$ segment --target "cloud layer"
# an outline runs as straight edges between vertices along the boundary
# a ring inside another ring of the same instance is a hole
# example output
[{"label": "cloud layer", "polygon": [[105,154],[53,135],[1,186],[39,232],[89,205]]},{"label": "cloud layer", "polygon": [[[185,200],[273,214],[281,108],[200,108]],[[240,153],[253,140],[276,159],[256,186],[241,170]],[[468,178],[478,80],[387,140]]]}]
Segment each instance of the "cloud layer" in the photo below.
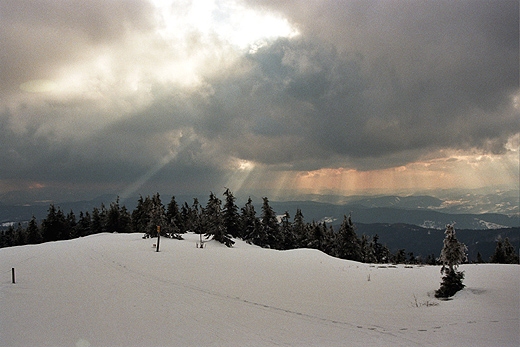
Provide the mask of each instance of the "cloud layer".
[{"label": "cloud layer", "polygon": [[449,159],[450,153],[513,159],[517,150],[520,94],[518,83],[519,70],[518,1],[437,1],[433,2],[371,1],[324,2],[320,1],[197,1],[190,3],[179,1],[23,1],[5,1],[0,3],[2,45],[0,79],[0,180],[4,191],[26,188],[35,182],[46,184],[89,185],[130,192],[128,187],[149,180],[185,190],[216,189],[238,175],[249,175],[254,167],[266,174],[334,169],[361,171],[393,169],[423,161]]}]

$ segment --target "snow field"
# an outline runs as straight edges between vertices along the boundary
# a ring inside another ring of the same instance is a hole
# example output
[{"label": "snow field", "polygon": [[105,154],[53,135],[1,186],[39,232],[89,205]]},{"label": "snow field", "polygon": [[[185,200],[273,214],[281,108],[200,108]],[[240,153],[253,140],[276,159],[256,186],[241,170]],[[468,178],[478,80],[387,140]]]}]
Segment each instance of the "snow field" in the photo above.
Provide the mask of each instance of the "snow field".
[{"label": "snow field", "polygon": [[[466,288],[449,301],[439,301],[432,296],[441,282],[440,267],[364,264],[338,259],[310,249],[278,251],[259,248],[238,240],[232,249],[210,240],[203,250],[195,247],[199,235],[187,234],[184,241],[161,238],[159,254],[152,245],[156,240],[142,239],[140,234],[98,234],[79,239],[29,246],[0,249],[0,346],[344,346],[520,346],[519,320],[520,310],[520,267],[513,265],[467,265],[460,267],[466,272]],[[16,267],[17,283],[11,285],[11,267]]]}]

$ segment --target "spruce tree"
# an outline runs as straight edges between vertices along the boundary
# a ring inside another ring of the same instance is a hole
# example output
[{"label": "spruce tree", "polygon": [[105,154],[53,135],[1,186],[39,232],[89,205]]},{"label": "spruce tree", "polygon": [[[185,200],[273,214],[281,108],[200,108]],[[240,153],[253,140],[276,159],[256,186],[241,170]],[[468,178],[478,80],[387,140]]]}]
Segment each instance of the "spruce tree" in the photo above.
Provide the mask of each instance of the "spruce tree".
[{"label": "spruce tree", "polygon": [[52,203],[49,207],[47,216],[42,222],[42,232],[43,242],[62,240],[67,239],[69,231],[67,229],[67,224],[65,216],[59,207],[57,209]]},{"label": "spruce tree", "polygon": [[2,247],[11,247],[15,245],[15,230],[13,225],[12,224],[8,226],[7,230],[3,232],[2,237]]},{"label": "spruce tree", "polygon": [[504,241],[504,246],[503,244],[504,250],[506,263],[509,264],[519,264],[519,256],[516,252],[514,247],[510,242],[509,238],[507,236]]},{"label": "spruce tree", "polygon": [[301,209],[297,208],[297,210],[293,220],[292,229],[294,234],[295,240],[295,248],[304,248],[308,246],[308,241],[307,232],[308,226],[305,224],[303,215]]},{"label": "spruce tree", "polygon": [[201,207],[197,198],[192,199],[194,200],[192,205],[189,209],[188,224],[190,228],[189,230],[193,232],[193,233],[200,234],[204,233],[203,226],[202,216],[203,212]]},{"label": "spruce tree", "polygon": [[86,236],[92,233],[91,230],[91,223],[92,223],[90,214],[88,211],[84,213],[80,211],[78,222],[76,226],[75,235],[77,237],[81,237]]},{"label": "spruce tree", "polygon": [[281,249],[286,250],[292,249],[295,248],[295,243],[296,243],[290,220],[290,216],[288,212],[286,211],[281,221],[281,230],[282,242]]},{"label": "spruce tree", "polygon": [[206,231],[205,237],[207,238],[211,237],[215,240],[226,245],[227,247],[231,247],[235,243],[232,239],[232,235],[228,234],[223,222],[223,217],[221,209],[221,200],[219,199],[211,192],[210,195],[209,200],[205,209],[203,215],[204,226]]},{"label": "spruce tree", "polygon": [[372,263],[376,262],[374,243],[370,238],[370,237],[364,234],[363,234],[361,238],[360,244],[361,252],[361,261],[364,263]]},{"label": "spruce tree", "polygon": [[170,230],[168,230],[168,226],[166,220],[166,211],[164,206],[160,198],[160,194],[156,192],[152,197],[150,201],[150,206],[148,212],[148,223],[145,230],[145,237],[149,237],[153,238],[158,236],[157,227],[161,226],[161,234],[170,236]]},{"label": "spruce tree", "polygon": [[260,229],[262,238],[265,238],[265,244],[261,245],[263,247],[267,247],[275,249],[280,249],[282,243],[280,230],[276,214],[269,204],[269,201],[267,197],[264,197],[263,200]]},{"label": "spruce tree", "polygon": [[360,242],[355,232],[355,228],[350,215],[349,215],[348,219],[344,214],[344,219],[336,236],[336,256],[340,258],[345,259],[357,261],[361,261],[361,249]]},{"label": "spruce tree", "polygon": [[503,241],[501,237],[497,238],[495,250],[490,260],[491,263],[506,264],[519,264],[519,258],[514,248],[507,237]]},{"label": "spruce tree", "polygon": [[402,264],[406,263],[406,254],[405,249],[398,249],[392,260],[394,264]]},{"label": "spruce tree", "polygon": [[326,229],[322,223],[317,223],[313,221],[310,227],[310,231],[308,239],[308,245],[307,247],[318,250],[323,251],[326,240],[325,229],[326,231]]},{"label": "spruce tree", "polygon": [[175,234],[184,233],[183,219],[180,212],[179,207],[175,199],[174,195],[167,206],[166,215],[168,224],[171,231]]},{"label": "spruce tree", "polygon": [[191,216],[192,212],[190,207],[187,202],[186,203],[185,201],[180,210],[180,214],[182,222],[181,223],[181,233],[190,232],[192,231],[191,220]]},{"label": "spruce tree", "polygon": [[131,233],[132,231],[132,225],[131,216],[125,205],[124,205],[120,208],[119,219],[119,232],[124,233]]},{"label": "spruce tree", "polygon": [[467,248],[465,245],[457,240],[453,225],[446,225],[445,238],[443,242],[443,248],[441,252],[440,259],[443,265],[440,273],[445,275],[442,279],[441,286],[435,293],[436,298],[447,298],[453,296],[458,291],[463,289],[465,285],[462,282],[464,278],[464,272],[460,271],[457,271],[458,266],[467,260],[466,252]]},{"label": "spruce tree", "polygon": [[107,232],[115,232],[120,233],[122,230],[120,223],[121,221],[121,216],[119,202],[119,195],[116,199],[116,201],[111,203],[107,212],[106,228]]},{"label": "spruce tree", "polygon": [[103,232],[104,224],[102,220],[102,219],[99,208],[95,207],[94,207],[92,211],[91,221],[90,226],[90,234],[96,234],[101,233]]},{"label": "spruce tree", "polygon": [[254,206],[250,197],[249,196],[247,203],[241,209],[241,214],[240,218],[242,239],[249,243],[254,243],[254,240],[258,237],[259,233],[259,226],[260,224],[259,220],[256,216],[256,212]]},{"label": "spruce tree", "polygon": [[27,239],[26,230],[22,227],[21,223],[18,223],[17,229],[15,231],[15,244],[13,244],[17,246],[21,245],[25,245],[27,243]]},{"label": "spruce tree", "polygon": [[[132,223],[132,232],[145,233],[145,238],[149,237],[148,230],[148,226],[150,222],[150,213],[152,204],[151,200],[148,195],[144,200],[141,195],[136,206],[131,215]],[[94,212],[92,217],[94,223],[94,216],[95,218]]]},{"label": "spruce tree", "polygon": [[379,235],[377,234],[373,236],[372,241],[375,260],[376,263],[383,263],[388,261],[388,256],[389,250],[379,242]]},{"label": "spruce tree", "polygon": [[238,212],[238,208],[235,203],[235,198],[229,188],[227,188],[223,195],[226,197],[225,202],[222,213],[223,221],[225,232],[235,238],[242,236],[240,229],[240,216]]},{"label": "spruce tree", "polygon": [[30,244],[38,244],[42,242],[42,236],[36,220],[35,216],[32,216],[32,217],[28,224],[27,231],[27,243]]}]

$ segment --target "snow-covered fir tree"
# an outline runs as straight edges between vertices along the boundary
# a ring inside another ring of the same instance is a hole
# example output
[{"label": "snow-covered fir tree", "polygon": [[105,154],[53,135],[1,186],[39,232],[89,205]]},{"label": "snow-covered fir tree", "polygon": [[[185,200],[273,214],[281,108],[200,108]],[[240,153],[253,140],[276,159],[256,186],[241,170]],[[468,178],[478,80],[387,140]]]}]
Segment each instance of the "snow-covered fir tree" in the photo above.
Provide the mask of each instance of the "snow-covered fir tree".
[{"label": "snow-covered fir tree", "polygon": [[454,226],[447,224],[445,232],[445,238],[443,242],[443,247],[441,252],[440,259],[443,265],[440,273],[445,275],[442,279],[441,286],[435,293],[436,298],[447,298],[453,296],[458,291],[463,289],[465,285],[461,282],[464,278],[464,272],[460,271],[457,271],[458,266],[467,260],[467,254],[466,256],[467,249],[466,245],[458,241],[456,237]]}]

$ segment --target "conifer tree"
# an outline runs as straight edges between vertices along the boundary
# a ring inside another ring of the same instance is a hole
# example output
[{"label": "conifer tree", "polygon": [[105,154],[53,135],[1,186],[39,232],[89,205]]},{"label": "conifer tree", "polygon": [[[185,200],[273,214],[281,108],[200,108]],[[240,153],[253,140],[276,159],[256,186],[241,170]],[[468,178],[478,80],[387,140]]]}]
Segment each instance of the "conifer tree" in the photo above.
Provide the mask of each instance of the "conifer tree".
[{"label": "conifer tree", "polygon": [[352,222],[351,216],[348,217],[344,214],[344,219],[336,236],[336,256],[340,258],[345,259],[357,261],[361,261],[361,249],[359,240],[355,232],[355,228]]},{"label": "conifer tree", "polygon": [[69,213],[67,214],[66,219],[66,226],[62,237],[63,239],[67,239],[74,238],[74,233],[77,223],[76,217],[74,211],[71,209]]},{"label": "conifer tree", "polygon": [[457,271],[458,266],[467,260],[466,252],[467,248],[464,244],[458,241],[456,237],[453,225],[447,225],[445,233],[444,245],[440,255],[440,259],[443,265],[440,273],[445,275],[442,279],[441,286],[435,293],[436,298],[447,298],[453,296],[458,291],[464,288],[462,281],[464,278],[464,272],[460,271]]},{"label": "conifer tree", "polygon": [[360,241],[361,255],[361,261],[364,263],[372,263],[376,262],[375,252],[374,247],[374,243],[370,239],[370,237],[364,234],[363,234]]},{"label": "conifer tree", "polygon": [[116,201],[111,203],[107,212],[106,228],[107,232],[115,232],[119,233],[122,232],[121,223],[121,213],[119,203],[119,195],[116,199]]},{"label": "conifer tree", "polygon": [[491,263],[506,264],[519,264],[519,258],[514,248],[507,237],[503,240],[499,237],[496,242],[495,250],[490,260]]},{"label": "conifer tree", "polygon": [[15,246],[24,245],[27,243],[27,239],[26,230],[22,227],[21,223],[18,223],[17,229],[15,231],[14,240],[14,244]]},{"label": "conifer tree", "polygon": [[94,207],[92,211],[91,221],[90,226],[90,234],[95,234],[102,233],[103,231],[104,225],[101,214],[99,208],[95,207]]},{"label": "conifer tree", "polygon": [[504,250],[506,263],[509,264],[519,264],[519,256],[516,252],[514,247],[510,242],[509,238],[507,236],[504,240],[504,246],[503,244]]},{"label": "conifer tree", "polygon": [[185,201],[180,210],[180,214],[182,222],[181,223],[182,227],[181,228],[181,233],[189,232],[192,231],[191,222],[191,208],[186,201]]},{"label": "conifer tree", "polygon": [[88,211],[84,213],[80,211],[78,222],[76,226],[75,235],[75,237],[81,237],[86,236],[92,233],[91,230],[91,223],[92,223],[90,214]]},{"label": "conifer tree", "polygon": [[180,212],[179,207],[173,195],[167,207],[166,214],[167,222],[171,231],[176,234],[184,233],[183,219]]},{"label": "conifer tree", "polygon": [[231,247],[235,243],[232,239],[232,235],[228,234],[223,222],[223,216],[221,210],[221,201],[211,191],[208,203],[205,209],[203,214],[204,226],[206,230],[205,238],[211,237],[215,240],[226,245],[227,247]]},{"label": "conifer tree", "polygon": [[197,234],[200,234],[204,233],[203,226],[203,222],[202,218],[203,210],[201,207],[197,198],[192,199],[194,200],[192,205],[189,209],[188,224],[190,228],[189,230]]},{"label": "conifer tree", "polygon": [[292,226],[293,231],[295,239],[295,247],[300,248],[307,247],[308,245],[307,232],[308,226],[305,224],[303,215],[301,209],[297,208],[296,214],[295,214]]},{"label": "conifer tree", "polygon": [[[147,232],[149,223],[150,223],[151,200],[148,195],[144,200],[141,195],[136,206],[131,215],[132,223],[132,228],[133,232],[145,233],[145,238],[148,234]],[[93,220],[94,222],[94,214],[92,215]]]},{"label": "conifer tree", "polygon": [[263,241],[259,241],[264,245],[258,244],[263,247],[267,247],[275,249],[280,249],[281,243],[281,239],[280,230],[276,214],[269,204],[269,201],[267,197],[264,197],[263,200],[260,229],[261,237],[265,239],[265,244]]},{"label": "conifer tree", "polygon": [[325,229],[322,223],[317,223],[313,221],[310,227],[310,231],[308,239],[308,243],[307,247],[323,251],[325,242]]},{"label": "conifer tree", "polygon": [[406,263],[406,254],[405,249],[398,249],[396,253],[393,257],[392,262],[395,264],[402,264]]},{"label": "conifer tree", "polygon": [[49,207],[47,216],[42,222],[42,232],[43,242],[62,240],[69,233],[66,229],[66,219],[63,213],[60,208],[56,209],[56,208],[52,203]]},{"label": "conifer tree", "polygon": [[11,247],[15,245],[15,230],[13,225],[12,224],[8,226],[7,230],[3,232],[2,236],[2,240],[1,246],[4,247]]},{"label": "conifer tree", "polygon": [[256,216],[256,212],[254,206],[250,197],[249,196],[247,203],[241,209],[241,214],[240,219],[242,234],[242,238],[249,243],[253,243],[253,240],[256,239],[259,234],[259,227],[260,223],[258,218]]},{"label": "conifer tree", "polygon": [[42,236],[35,217],[34,214],[28,224],[27,231],[27,243],[30,244],[38,244],[42,242]]},{"label": "conifer tree", "polygon": [[166,211],[164,206],[160,198],[160,194],[156,192],[152,197],[150,201],[150,207],[148,213],[148,223],[146,227],[146,235],[153,238],[158,236],[157,227],[160,226],[161,228],[161,233],[165,233],[162,235],[169,235],[170,231],[166,222]]},{"label": "conifer tree", "polygon": [[390,252],[387,247],[379,243],[379,238],[378,234],[377,234],[373,236],[372,241],[375,260],[376,263],[381,263],[388,262]]},{"label": "conifer tree", "polygon": [[131,216],[125,205],[124,205],[120,208],[119,219],[119,229],[121,233],[131,233],[132,231],[132,225]]},{"label": "conifer tree", "polygon": [[295,248],[295,239],[294,234],[292,229],[292,225],[290,221],[290,216],[287,210],[281,220],[281,230],[282,242],[281,249],[286,250],[292,249]]},{"label": "conifer tree", "polygon": [[240,229],[240,216],[238,212],[238,208],[235,203],[235,198],[229,188],[227,188],[223,195],[226,197],[225,202],[222,213],[223,215],[223,221],[225,232],[235,238],[242,236]]}]

